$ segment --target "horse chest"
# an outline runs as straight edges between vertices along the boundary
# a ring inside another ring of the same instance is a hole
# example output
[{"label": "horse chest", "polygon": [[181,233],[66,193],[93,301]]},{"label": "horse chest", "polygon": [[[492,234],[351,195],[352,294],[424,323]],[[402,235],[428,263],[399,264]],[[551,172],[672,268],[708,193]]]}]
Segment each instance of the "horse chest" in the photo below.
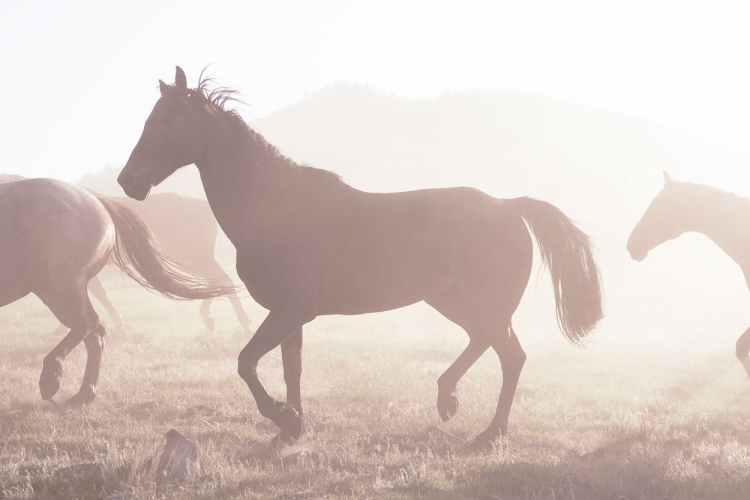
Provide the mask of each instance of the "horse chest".
[{"label": "horse chest", "polygon": [[309,287],[310,269],[302,265],[299,258],[295,258],[285,249],[275,249],[263,246],[258,247],[238,248],[237,259],[237,271],[240,278],[255,301],[263,307],[270,310],[293,302],[302,303],[309,301],[309,294],[305,292]]}]

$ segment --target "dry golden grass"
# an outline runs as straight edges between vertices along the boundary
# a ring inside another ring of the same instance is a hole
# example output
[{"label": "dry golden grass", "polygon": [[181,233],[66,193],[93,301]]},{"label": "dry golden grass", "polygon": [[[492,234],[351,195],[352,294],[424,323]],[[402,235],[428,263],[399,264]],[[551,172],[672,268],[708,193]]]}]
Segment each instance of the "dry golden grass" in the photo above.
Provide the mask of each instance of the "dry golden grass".
[{"label": "dry golden grass", "polygon": [[[391,313],[347,318],[320,318],[307,327],[303,360],[303,401],[307,417],[306,437],[295,447],[276,451],[268,446],[277,429],[259,415],[247,388],[236,374],[236,357],[245,342],[226,301],[216,302],[217,332],[210,336],[203,332],[195,303],[172,303],[109,279],[110,296],[128,323],[127,330],[109,334],[97,401],[92,407],[75,410],[40,401],[37,383],[43,357],[59,339],[51,334],[56,324],[37,299],[29,297],[0,311],[0,498],[413,498],[576,499],[750,499],[750,386],[730,349],[710,342],[668,350],[635,342],[612,343],[595,337],[586,351],[566,344],[546,318],[538,336],[518,332],[529,355],[511,416],[511,434],[489,453],[470,454],[454,436],[469,439],[482,430],[492,416],[502,378],[495,354],[487,353],[459,384],[460,411],[449,424],[442,424],[434,407],[437,377],[461,351],[467,339],[456,327],[419,306]],[[130,478],[132,467],[169,428],[175,428],[199,446],[199,463],[186,482],[159,486]],[[271,393],[282,398],[284,389],[279,351],[262,360],[259,374]],[[77,390],[85,360],[82,346],[67,359],[64,384],[56,400],[62,401]],[[64,467],[83,463],[99,463],[102,475],[70,477],[58,472]],[[254,327],[263,318],[263,310],[250,307]]]}]

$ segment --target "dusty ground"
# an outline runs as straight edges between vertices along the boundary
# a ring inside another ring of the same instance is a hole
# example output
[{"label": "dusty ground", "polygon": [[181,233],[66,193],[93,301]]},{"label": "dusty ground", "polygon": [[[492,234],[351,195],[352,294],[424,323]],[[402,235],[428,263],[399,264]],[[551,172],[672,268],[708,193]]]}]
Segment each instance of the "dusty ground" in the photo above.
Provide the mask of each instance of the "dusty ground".
[{"label": "dusty ground", "polygon": [[[27,298],[0,311],[0,498],[427,498],[566,499],[750,499],[750,384],[728,345],[698,340],[671,350],[657,344],[607,342],[595,336],[585,350],[566,344],[547,317],[539,335],[519,335],[529,355],[511,417],[511,434],[490,453],[467,453],[462,442],[439,430],[470,440],[491,418],[502,378],[495,354],[485,354],[459,385],[460,411],[449,424],[442,424],[434,407],[437,377],[464,348],[465,335],[424,307],[353,318],[320,318],[306,328],[302,398],[308,418],[306,436],[298,446],[277,451],[268,446],[277,429],[259,415],[247,388],[236,374],[236,357],[245,342],[226,302],[216,303],[217,332],[207,335],[197,317],[198,303],[169,303],[110,276],[107,287],[128,324],[126,330],[109,334],[97,404],[79,411],[40,401],[37,383],[43,357],[57,341],[54,320],[35,297]],[[198,444],[201,463],[186,482],[159,487],[129,478],[132,463],[172,427]],[[67,359],[64,385],[54,400],[63,401],[77,390],[85,360],[82,345]],[[272,394],[283,397],[280,353],[276,350],[261,362],[260,376]],[[99,463],[103,476],[73,480],[56,471],[80,463]],[[265,312],[247,301],[255,327]]]}]

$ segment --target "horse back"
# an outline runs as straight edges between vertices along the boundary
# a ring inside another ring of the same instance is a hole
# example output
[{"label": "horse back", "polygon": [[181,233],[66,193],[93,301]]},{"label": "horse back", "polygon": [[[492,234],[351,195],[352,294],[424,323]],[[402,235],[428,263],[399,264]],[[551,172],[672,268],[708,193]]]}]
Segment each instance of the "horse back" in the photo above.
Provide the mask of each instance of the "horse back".
[{"label": "horse back", "polygon": [[0,185],[0,272],[0,276],[14,274],[19,279],[34,282],[44,282],[65,276],[88,280],[100,270],[110,253],[114,244],[114,228],[108,213],[95,197],[80,187],[51,179],[27,179]]},{"label": "horse back", "polygon": [[302,201],[292,210],[268,211],[264,223],[253,226],[253,239],[238,247],[238,271],[253,297],[266,308],[296,295],[298,301],[314,303],[312,307],[318,314],[358,314],[402,307],[463,283],[485,281],[491,276],[525,283],[531,264],[531,238],[522,218],[501,200],[471,188],[448,188],[395,193],[365,193],[354,190],[347,196],[306,206]]}]

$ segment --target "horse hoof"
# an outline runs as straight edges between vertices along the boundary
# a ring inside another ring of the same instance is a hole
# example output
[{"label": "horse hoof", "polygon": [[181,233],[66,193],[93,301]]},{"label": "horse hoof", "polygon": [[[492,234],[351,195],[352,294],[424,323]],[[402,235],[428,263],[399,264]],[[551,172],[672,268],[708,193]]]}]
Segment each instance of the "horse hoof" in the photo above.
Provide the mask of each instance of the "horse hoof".
[{"label": "horse hoof", "polygon": [[495,449],[497,445],[497,441],[500,436],[500,434],[496,432],[490,432],[489,430],[485,430],[477,436],[467,446],[470,452],[487,451],[491,451]]},{"label": "horse hoof", "polygon": [[446,422],[452,418],[457,412],[459,405],[459,400],[454,394],[450,394],[446,396],[438,395],[437,408],[439,413],[442,420]]},{"label": "horse hoof", "polygon": [[62,365],[59,363],[55,364],[45,363],[40,377],[39,384],[41,396],[44,401],[49,400],[56,394],[60,387],[62,375]]},{"label": "horse hoof", "polygon": [[87,405],[93,403],[96,397],[96,393],[92,391],[80,391],[66,402],[64,406],[73,407],[82,407]]},{"label": "horse hoof", "polygon": [[280,411],[275,422],[279,427],[281,431],[279,436],[292,438],[292,440],[296,440],[300,438],[302,433],[302,418],[295,408],[286,403],[280,403]]},{"label": "horse hoof", "polygon": [[271,440],[270,447],[274,449],[278,450],[287,446],[291,446],[295,444],[297,440],[285,432],[281,431]]}]

